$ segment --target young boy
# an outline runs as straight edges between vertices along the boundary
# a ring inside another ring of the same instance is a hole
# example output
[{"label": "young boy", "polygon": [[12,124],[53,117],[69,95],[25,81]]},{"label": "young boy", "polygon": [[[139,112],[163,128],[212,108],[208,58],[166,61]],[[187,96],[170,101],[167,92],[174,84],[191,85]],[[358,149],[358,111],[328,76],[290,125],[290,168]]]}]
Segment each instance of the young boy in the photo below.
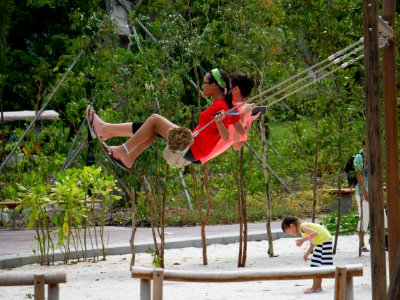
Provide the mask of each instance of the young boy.
[{"label": "young boy", "polygon": [[[311,267],[316,267],[333,265],[332,257],[333,255],[332,237],[328,230],[324,226],[314,223],[309,223],[305,222],[301,223],[299,218],[293,216],[289,216],[284,218],[281,225],[283,232],[292,236],[302,235],[300,239],[296,240],[296,244],[298,247],[302,246],[305,241],[310,241],[310,246],[303,258],[306,262],[310,254],[312,253],[311,262]],[[314,278],[312,287],[304,290],[305,294],[321,292],[322,290],[322,278]]]}]

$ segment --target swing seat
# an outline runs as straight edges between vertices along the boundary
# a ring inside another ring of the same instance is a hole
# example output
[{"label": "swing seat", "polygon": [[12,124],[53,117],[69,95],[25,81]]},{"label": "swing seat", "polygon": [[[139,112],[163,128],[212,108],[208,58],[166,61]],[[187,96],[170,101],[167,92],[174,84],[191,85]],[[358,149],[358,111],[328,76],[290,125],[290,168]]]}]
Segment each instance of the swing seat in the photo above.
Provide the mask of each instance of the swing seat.
[{"label": "swing seat", "polygon": [[168,132],[167,145],[163,152],[163,156],[166,161],[170,166],[178,168],[182,168],[192,163],[184,158],[184,157],[187,152],[194,141],[191,131],[189,129],[181,127],[177,127],[169,130]]}]

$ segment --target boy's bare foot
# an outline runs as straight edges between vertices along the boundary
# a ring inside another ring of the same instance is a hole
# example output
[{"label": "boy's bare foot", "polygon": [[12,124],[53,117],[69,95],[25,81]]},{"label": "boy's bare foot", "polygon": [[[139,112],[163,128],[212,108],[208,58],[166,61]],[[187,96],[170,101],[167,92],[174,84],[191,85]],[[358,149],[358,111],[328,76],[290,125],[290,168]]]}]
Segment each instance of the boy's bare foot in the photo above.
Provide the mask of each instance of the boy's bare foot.
[{"label": "boy's bare foot", "polygon": [[304,293],[307,294],[322,292],[322,288],[321,287],[317,288],[316,288],[310,287],[312,288],[308,288],[304,290]]}]

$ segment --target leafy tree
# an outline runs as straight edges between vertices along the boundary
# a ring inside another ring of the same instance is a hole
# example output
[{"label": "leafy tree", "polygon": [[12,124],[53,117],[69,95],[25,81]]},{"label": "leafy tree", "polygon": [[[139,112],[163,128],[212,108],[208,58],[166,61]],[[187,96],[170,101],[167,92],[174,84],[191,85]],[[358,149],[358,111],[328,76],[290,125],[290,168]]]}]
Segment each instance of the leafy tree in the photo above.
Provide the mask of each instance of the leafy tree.
[{"label": "leafy tree", "polygon": [[8,63],[6,67],[8,75],[8,80],[4,90],[4,104],[6,110],[35,109],[39,108],[45,96],[51,91],[58,72],[56,67],[60,58],[64,55],[71,55],[71,47],[74,38],[78,38],[86,24],[85,19],[101,8],[101,1],[66,1],[18,1],[14,3],[15,9],[10,24],[13,34],[8,36],[7,42],[10,48]]},{"label": "leafy tree", "polygon": [[[170,1],[154,0],[151,4],[143,3],[129,17],[138,34],[133,36],[132,48],[128,51],[120,47],[114,32],[115,25],[105,13],[103,1],[55,0],[31,0],[23,2],[2,1],[16,7],[8,26],[14,34],[7,37],[7,63],[1,66],[0,73],[8,75],[4,88],[4,105],[6,109],[38,109],[79,52],[84,49],[85,53],[49,105],[61,113],[60,127],[69,127],[66,133],[55,134],[54,149],[58,159],[65,157],[71,139],[79,129],[84,116],[85,108],[91,101],[99,114],[108,122],[142,121],[155,112],[165,116],[181,126],[193,128],[200,112],[211,100],[200,97],[199,88],[203,74],[216,66],[231,72],[242,71],[257,78],[256,94],[270,88],[358,40],[362,34],[362,14],[360,1],[336,1],[316,0],[306,2],[274,0],[223,1],[219,0]],[[270,143],[277,151],[269,156],[271,167],[296,190],[309,189],[315,152],[318,147],[317,174],[330,184],[337,183],[336,173],[346,156],[358,147],[354,141],[363,137],[363,66],[359,63],[330,76],[316,85],[308,88],[269,108],[267,126],[274,128],[268,135]],[[140,156],[135,166],[135,173],[132,177],[109,167],[106,171],[117,173],[121,185],[129,186],[141,181],[145,173],[155,187],[168,171],[160,153],[165,142],[160,140]],[[210,163],[212,195],[215,202],[228,202],[236,196],[230,187],[236,180],[226,171],[232,166],[233,152],[228,151]],[[178,180],[168,179],[169,199],[178,198],[181,187]],[[255,194],[263,189],[262,184],[255,180],[248,183],[248,194]],[[261,141],[253,128],[251,142],[255,149],[260,149]],[[108,165],[96,147],[96,163]],[[244,150],[244,163],[250,162],[255,154]],[[252,173],[256,179],[262,177],[262,169],[254,167]],[[338,155],[339,141],[344,145],[342,158]],[[260,98],[257,103],[267,103],[281,96],[270,99]],[[29,172],[31,167],[24,163],[19,170]],[[53,159],[52,151],[46,149],[49,160]],[[171,178],[178,175],[178,170],[171,170]],[[112,139],[109,144],[117,144],[122,140]],[[77,165],[86,163],[80,156]],[[0,10],[5,16],[8,10]]]}]

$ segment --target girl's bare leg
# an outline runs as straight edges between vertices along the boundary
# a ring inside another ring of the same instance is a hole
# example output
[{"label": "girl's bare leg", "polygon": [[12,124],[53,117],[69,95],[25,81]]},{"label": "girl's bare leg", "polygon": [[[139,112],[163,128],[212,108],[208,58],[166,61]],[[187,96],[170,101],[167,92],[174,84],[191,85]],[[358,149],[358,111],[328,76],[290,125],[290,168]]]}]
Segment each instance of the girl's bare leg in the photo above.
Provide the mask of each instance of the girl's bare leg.
[{"label": "girl's bare leg", "polygon": [[313,293],[320,292],[322,289],[322,278],[314,278],[312,287],[304,290],[304,293],[308,294]]},{"label": "girl's bare leg", "polygon": [[178,126],[174,124],[165,118],[156,114],[152,114],[145,122],[128,141],[124,143],[127,149],[128,149],[128,153],[122,145],[113,147],[109,147],[111,154],[112,152],[113,157],[121,161],[126,167],[131,168],[133,164],[136,159],[144,150],[150,146],[157,137],[157,135],[161,135],[166,140],[168,135],[168,130],[171,128],[177,128]]},{"label": "girl's bare leg", "polygon": [[126,123],[114,124],[105,122],[97,115],[92,107],[90,107],[89,112],[90,118],[89,116],[89,121],[92,120],[92,125],[97,134],[102,141],[104,141],[112,137],[119,137],[117,136],[126,137],[130,137],[133,135],[132,130],[132,123]]},{"label": "girl's bare leg", "polygon": [[131,122],[127,123],[122,123],[116,124],[104,122],[98,115],[94,113],[93,118],[93,126],[97,134],[103,142],[113,137],[131,137],[133,136],[132,129],[132,124]]}]

